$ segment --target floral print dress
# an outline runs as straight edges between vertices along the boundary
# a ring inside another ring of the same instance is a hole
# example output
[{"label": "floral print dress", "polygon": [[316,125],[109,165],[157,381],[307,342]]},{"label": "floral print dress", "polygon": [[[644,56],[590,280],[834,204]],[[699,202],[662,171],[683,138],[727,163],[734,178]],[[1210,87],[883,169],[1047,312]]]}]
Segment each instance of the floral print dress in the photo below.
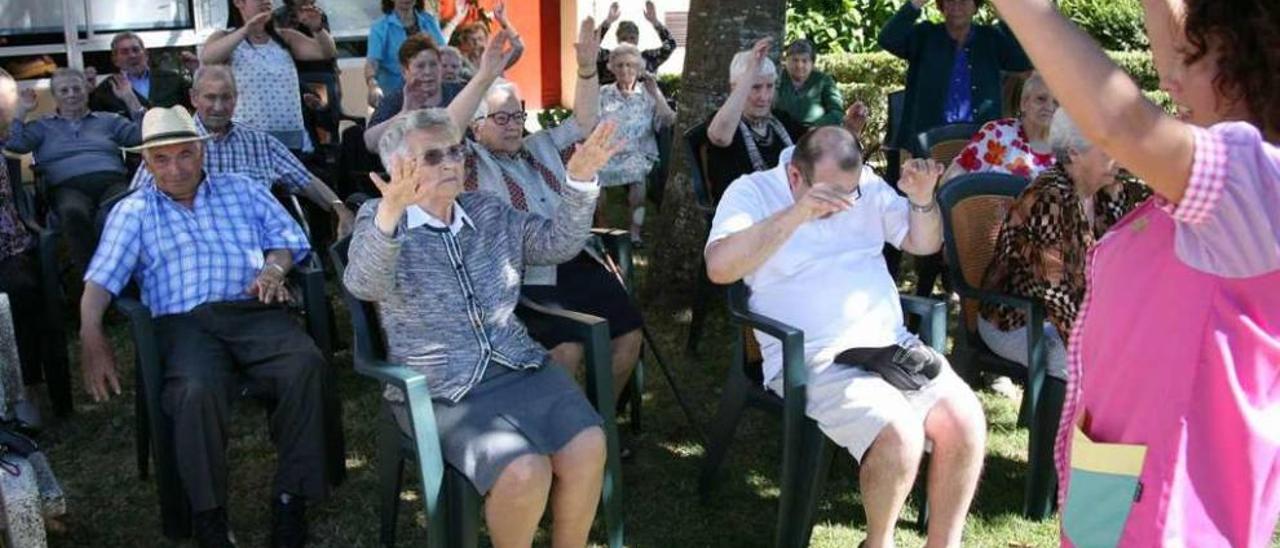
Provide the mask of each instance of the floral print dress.
[{"label": "floral print dress", "polygon": [[971,141],[956,158],[956,163],[968,173],[983,172],[993,172],[1010,174],[1034,180],[1041,172],[1056,164],[1052,153],[1038,153],[1034,151],[1019,119],[1015,118],[1008,118],[988,122],[975,134]]},{"label": "floral print dress", "polygon": [[613,120],[617,125],[616,139],[623,139],[628,145],[617,153],[600,172],[600,184],[605,187],[622,185],[644,181],[659,158],[656,136],[658,125],[655,98],[637,84],[634,91],[629,94],[623,94],[614,83],[602,87],[600,91],[600,121]]}]

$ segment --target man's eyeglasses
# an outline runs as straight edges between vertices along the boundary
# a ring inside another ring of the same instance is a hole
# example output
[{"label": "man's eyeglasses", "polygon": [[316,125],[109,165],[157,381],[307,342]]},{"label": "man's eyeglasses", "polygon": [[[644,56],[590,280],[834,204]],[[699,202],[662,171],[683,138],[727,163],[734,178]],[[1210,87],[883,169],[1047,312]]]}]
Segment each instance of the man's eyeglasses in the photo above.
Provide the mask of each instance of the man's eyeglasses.
[{"label": "man's eyeglasses", "polygon": [[422,154],[421,158],[424,166],[431,167],[438,166],[447,159],[454,162],[461,162],[465,160],[466,146],[463,144],[457,144],[446,148],[429,149]]},{"label": "man's eyeglasses", "polygon": [[513,121],[522,125],[529,115],[523,110],[515,113],[499,112],[491,113],[486,116],[486,118],[492,120],[495,124],[505,126]]}]

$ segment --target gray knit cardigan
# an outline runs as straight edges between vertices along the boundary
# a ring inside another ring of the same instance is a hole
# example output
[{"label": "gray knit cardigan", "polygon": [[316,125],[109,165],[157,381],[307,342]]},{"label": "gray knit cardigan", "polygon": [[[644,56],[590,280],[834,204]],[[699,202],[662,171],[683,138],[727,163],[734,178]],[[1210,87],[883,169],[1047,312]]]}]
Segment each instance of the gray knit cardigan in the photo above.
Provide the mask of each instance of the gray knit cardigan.
[{"label": "gray knit cardigan", "polygon": [[516,210],[495,195],[474,191],[459,195],[456,202],[472,220],[455,235],[448,229],[422,225],[409,230],[403,217],[393,237],[385,235],[375,226],[374,219],[379,200],[365,202],[357,217],[343,282],[356,298],[377,303],[390,360],[424,372],[433,398],[457,403],[482,377],[490,362],[515,369],[540,367],[547,359],[546,350],[531,339],[515,313],[521,289],[522,274],[527,265],[561,264],[578,254],[588,239],[598,189],[580,190],[565,184],[563,200],[552,220]]}]

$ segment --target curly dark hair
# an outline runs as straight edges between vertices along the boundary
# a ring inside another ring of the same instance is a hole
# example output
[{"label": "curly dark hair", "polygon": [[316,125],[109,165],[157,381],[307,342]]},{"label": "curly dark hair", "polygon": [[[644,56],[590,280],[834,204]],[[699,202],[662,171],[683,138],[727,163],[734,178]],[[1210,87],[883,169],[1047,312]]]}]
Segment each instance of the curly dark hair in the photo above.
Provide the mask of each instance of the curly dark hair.
[{"label": "curly dark hair", "polygon": [[1243,101],[1254,124],[1270,137],[1280,137],[1280,101],[1275,101],[1275,90],[1280,89],[1280,5],[1273,0],[1188,0],[1186,4],[1185,32],[1191,48],[1185,59],[1188,64],[1198,61],[1211,53],[1218,54],[1218,71],[1214,83],[1220,101]]}]

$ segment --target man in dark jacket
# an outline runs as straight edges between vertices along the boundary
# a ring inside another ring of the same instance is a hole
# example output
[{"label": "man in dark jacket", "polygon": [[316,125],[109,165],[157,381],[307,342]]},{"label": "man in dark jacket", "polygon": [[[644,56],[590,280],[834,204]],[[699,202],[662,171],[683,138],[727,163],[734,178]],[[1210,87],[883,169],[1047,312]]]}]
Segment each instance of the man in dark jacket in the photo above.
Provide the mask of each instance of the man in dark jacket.
[{"label": "man in dark jacket", "polygon": [[903,116],[896,146],[910,150],[918,134],[941,125],[953,123],[983,123],[1002,116],[1002,72],[1018,72],[1030,70],[1033,66],[1006,25],[974,25],[973,19],[984,0],[936,0],[944,16],[944,23],[917,22],[928,0],[909,0],[882,29],[878,40],[881,48],[909,63]]},{"label": "man in dark jacket", "polygon": [[[123,32],[116,35],[111,42],[112,62],[131,83],[135,94],[144,108],[159,107],[165,108],[180,105],[190,108],[189,97],[190,83],[189,78],[174,71],[150,67],[147,51],[140,37],[132,32]],[[128,118],[131,114],[124,103],[113,93],[109,78],[105,78],[94,90],[90,98],[90,109],[94,111],[112,112]]]}]

